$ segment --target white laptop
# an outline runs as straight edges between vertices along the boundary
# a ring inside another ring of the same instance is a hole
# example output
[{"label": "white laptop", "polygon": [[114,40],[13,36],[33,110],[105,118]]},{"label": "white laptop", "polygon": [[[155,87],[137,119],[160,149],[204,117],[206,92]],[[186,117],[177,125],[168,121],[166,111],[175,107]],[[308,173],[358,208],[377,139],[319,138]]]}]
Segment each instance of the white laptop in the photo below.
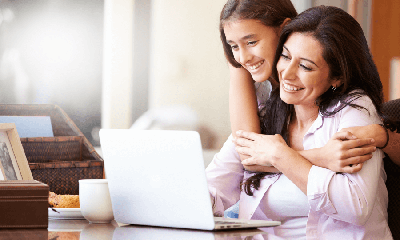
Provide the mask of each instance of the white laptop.
[{"label": "white laptop", "polygon": [[100,134],[101,149],[103,153],[106,177],[108,181],[115,220],[120,223],[166,227],[211,230],[235,228],[256,228],[281,225],[279,221],[241,220],[226,218],[214,218],[205,172],[200,135],[194,131],[148,130],[116,129],[101,129]]}]

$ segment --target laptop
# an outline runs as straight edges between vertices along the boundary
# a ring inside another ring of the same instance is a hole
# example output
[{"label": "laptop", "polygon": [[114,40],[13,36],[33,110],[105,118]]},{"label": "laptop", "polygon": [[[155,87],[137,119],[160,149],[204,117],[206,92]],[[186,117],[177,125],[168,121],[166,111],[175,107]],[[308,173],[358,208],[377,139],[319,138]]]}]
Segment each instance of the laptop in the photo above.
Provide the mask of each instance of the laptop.
[{"label": "laptop", "polygon": [[198,133],[194,131],[152,130],[110,129],[100,129],[100,141],[103,154],[106,177],[108,181],[109,188],[115,220],[120,223],[153,226],[208,230],[267,227],[280,225],[280,221],[243,220],[224,218],[214,218],[205,172],[201,141]]}]

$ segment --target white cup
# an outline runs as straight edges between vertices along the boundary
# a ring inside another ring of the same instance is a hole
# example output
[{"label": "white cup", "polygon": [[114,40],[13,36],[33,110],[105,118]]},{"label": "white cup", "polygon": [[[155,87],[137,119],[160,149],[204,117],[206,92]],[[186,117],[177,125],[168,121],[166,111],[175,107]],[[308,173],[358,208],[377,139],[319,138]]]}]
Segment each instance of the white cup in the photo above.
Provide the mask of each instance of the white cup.
[{"label": "white cup", "polygon": [[84,179],[79,181],[79,195],[81,212],[84,217],[91,223],[110,223],[114,218],[112,208],[111,200],[108,187],[108,179]]}]

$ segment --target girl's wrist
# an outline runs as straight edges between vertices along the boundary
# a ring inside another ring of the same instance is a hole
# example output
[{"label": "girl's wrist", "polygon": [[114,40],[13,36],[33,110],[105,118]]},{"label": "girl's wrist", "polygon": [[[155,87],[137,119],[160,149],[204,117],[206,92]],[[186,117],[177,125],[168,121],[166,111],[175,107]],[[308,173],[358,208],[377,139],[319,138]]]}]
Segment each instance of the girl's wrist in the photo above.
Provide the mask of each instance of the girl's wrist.
[{"label": "girl's wrist", "polygon": [[389,142],[389,134],[388,129],[383,125],[385,124],[379,124],[384,130],[386,135],[386,139],[385,144],[381,147],[377,146],[377,148],[382,149],[386,148]]}]

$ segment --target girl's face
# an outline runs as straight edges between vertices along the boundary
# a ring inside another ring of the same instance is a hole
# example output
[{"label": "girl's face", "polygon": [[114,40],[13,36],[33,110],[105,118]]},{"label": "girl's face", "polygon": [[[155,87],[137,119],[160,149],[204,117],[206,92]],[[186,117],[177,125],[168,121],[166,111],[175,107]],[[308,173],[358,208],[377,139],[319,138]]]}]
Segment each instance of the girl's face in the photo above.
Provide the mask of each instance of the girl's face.
[{"label": "girl's face", "polygon": [[323,56],[323,48],[319,42],[313,37],[311,35],[299,33],[293,33],[288,38],[284,45],[280,58],[277,64],[277,68],[280,84],[280,96],[283,101],[289,104],[300,105],[315,106],[316,99],[333,86],[338,87],[341,83],[341,79],[331,79],[329,75],[330,71],[329,67]]},{"label": "girl's face", "polygon": [[262,82],[266,80],[271,76],[272,70],[272,66],[279,38],[278,33],[279,35],[280,28],[275,28],[266,26],[259,21],[255,20],[235,20],[224,24],[224,31],[227,42],[231,47],[235,60],[251,73],[253,79],[258,82]]}]

